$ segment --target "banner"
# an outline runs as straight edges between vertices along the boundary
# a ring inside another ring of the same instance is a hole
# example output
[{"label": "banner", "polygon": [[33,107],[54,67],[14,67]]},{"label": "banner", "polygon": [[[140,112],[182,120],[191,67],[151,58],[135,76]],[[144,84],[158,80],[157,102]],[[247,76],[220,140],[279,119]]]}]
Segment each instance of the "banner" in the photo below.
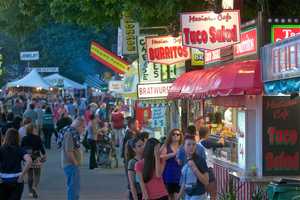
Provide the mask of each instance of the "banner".
[{"label": "banner", "polygon": [[137,54],[137,46],[136,41],[139,34],[139,24],[133,21],[129,16],[125,14],[121,20],[121,26],[123,38],[122,37],[123,43],[123,54],[126,55]]},{"label": "banner", "polygon": [[138,38],[139,66],[139,77],[140,83],[157,83],[161,82],[161,65],[148,62],[147,57],[146,41],[145,36],[142,36]]},{"label": "banner", "polygon": [[183,37],[183,45],[195,48],[202,49],[212,50],[232,45],[240,42],[240,12],[237,10],[230,11],[225,11],[219,14],[217,14],[211,11],[207,12],[181,13],[181,25]]},{"label": "banner", "polygon": [[96,60],[100,62],[110,68],[117,73],[123,74],[129,71],[129,64],[125,61],[120,58],[110,51],[106,49],[99,44],[93,41],[91,44],[90,55]]},{"label": "banner", "polygon": [[187,47],[182,46],[182,38],[181,36],[177,37],[169,36],[160,36],[158,37],[146,37],[147,57],[149,62],[157,63],[162,64],[166,64],[168,65],[173,64],[187,60],[191,59],[190,53],[190,49]]}]

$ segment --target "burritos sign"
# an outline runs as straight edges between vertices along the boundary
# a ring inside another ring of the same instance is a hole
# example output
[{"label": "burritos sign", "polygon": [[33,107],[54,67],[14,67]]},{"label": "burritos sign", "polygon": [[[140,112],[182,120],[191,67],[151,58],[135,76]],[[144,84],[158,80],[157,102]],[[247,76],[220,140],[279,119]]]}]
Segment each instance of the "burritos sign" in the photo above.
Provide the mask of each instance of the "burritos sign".
[{"label": "burritos sign", "polygon": [[237,10],[233,10],[231,11],[225,11],[219,14],[212,12],[205,12],[183,13],[181,15],[181,24],[183,40],[183,45],[195,48],[202,49],[212,50],[232,45],[240,42],[240,12]]},{"label": "burritos sign", "polygon": [[182,37],[162,36],[158,37],[146,37],[146,41],[147,53],[148,61],[150,62],[169,65],[184,61],[190,59],[190,49],[187,47],[182,46]]}]

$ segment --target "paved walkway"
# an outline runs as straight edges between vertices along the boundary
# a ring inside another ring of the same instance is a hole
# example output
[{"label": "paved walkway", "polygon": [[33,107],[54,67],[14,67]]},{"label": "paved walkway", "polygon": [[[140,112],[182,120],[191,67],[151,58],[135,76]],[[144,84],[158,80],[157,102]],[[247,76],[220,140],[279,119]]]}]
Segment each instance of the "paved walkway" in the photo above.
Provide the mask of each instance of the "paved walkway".
[{"label": "paved walkway", "polygon": [[[88,158],[89,154],[85,153],[84,156],[84,162],[81,168],[81,200],[122,200],[126,199],[126,188],[124,172],[123,168],[115,169],[102,169],[88,170]],[[66,200],[65,177],[62,169],[60,166],[60,152],[57,150],[52,150],[48,152],[48,159],[43,168],[41,180],[39,188],[39,199],[44,200]],[[23,195],[23,200],[29,200],[28,192],[27,186],[25,183],[25,189]]]}]

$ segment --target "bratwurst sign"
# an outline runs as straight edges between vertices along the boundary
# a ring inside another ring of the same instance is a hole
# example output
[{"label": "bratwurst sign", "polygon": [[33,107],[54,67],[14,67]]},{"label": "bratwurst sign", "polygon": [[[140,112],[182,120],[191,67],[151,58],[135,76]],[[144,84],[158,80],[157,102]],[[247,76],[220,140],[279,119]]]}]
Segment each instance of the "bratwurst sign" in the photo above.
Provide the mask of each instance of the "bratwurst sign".
[{"label": "bratwurst sign", "polygon": [[169,65],[188,60],[191,58],[190,53],[190,48],[183,46],[182,45],[182,37],[162,36],[158,37],[146,37],[146,42],[148,61],[151,62],[161,64],[165,64]]},{"label": "bratwurst sign", "polygon": [[240,14],[238,10],[234,10],[230,11],[225,11],[219,14],[212,12],[203,12],[181,13],[181,28],[183,40],[183,45],[195,48],[211,50],[217,49],[232,45],[240,42]]}]

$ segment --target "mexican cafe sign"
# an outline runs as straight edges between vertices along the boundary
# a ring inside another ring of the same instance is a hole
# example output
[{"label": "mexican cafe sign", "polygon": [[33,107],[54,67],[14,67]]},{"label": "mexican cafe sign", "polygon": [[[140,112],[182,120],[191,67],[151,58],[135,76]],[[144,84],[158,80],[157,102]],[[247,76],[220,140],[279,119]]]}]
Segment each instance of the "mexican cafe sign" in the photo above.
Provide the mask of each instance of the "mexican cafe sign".
[{"label": "mexican cafe sign", "polygon": [[171,65],[172,64],[178,63],[183,61],[188,60],[191,58],[190,52],[190,48],[183,46],[182,45],[182,38],[181,36],[177,37],[169,36],[156,36],[152,37],[146,37],[146,41],[147,53],[148,62],[163,64]]},{"label": "mexican cafe sign", "polygon": [[201,49],[212,50],[221,48],[233,45],[240,42],[240,12],[237,10],[231,10],[229,11],[225,11],[219,14],[217,14],[211,11],[207,12],[202,12],[182,13],[180,17],[181,23],[181,27],[183,42],[183,46],[186,46]]}]

